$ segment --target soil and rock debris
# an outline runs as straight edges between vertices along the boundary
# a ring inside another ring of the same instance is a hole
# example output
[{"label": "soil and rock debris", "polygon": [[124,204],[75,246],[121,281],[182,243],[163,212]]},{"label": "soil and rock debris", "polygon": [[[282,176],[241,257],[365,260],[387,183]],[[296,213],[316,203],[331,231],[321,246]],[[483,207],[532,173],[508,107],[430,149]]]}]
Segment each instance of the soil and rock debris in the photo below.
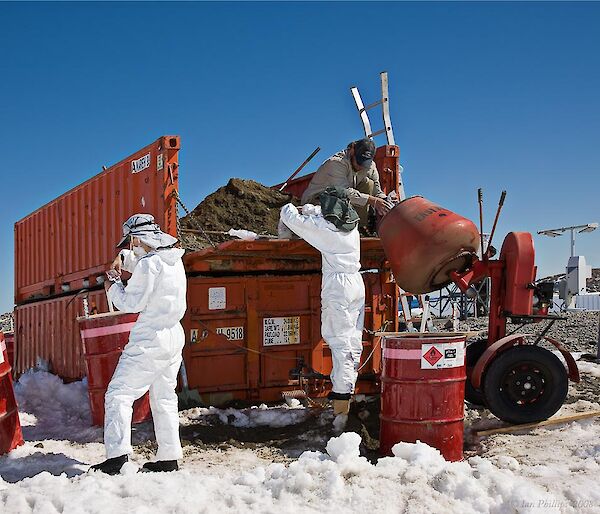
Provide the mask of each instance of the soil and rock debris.
[{"label": "soil and rock debris", "polygon": [[0,314],[0,331],[4,332],[8,332],[12,330],[13,328],[13,316],[12,312],[7,312],[9,313]]},{"label": "soil and rock debris", "polygon": [[189,250],[200,250],[211,246],[201,232],[200,227],[213,242],[218,243],[231,239],[226,233],[231,229],[243,229],[255,232],[260,235],[271,236],[276,236],[281,206],[291,202],[299,206],[299,200],[290,194],[283,193],[252,180],[246,180],[238,178],[231,178],[227,184],[208,196],[188,215],[181,219],[181,228],[195,232],[182,232],[182,242],[184,247]]}]

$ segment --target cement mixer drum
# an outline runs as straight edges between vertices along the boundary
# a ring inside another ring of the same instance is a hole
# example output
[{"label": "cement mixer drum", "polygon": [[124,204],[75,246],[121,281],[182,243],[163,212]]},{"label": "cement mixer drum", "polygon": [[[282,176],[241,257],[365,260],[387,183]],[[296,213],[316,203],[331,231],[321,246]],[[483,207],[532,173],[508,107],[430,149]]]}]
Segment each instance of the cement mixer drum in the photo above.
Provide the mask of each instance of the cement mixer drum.
[{"label": "cement mixer drum", "polygon": [[378,232],[397,284],[406,291],[416,294],[422,294],[442,288],[451,282],[450,273],[454,271],[461,272],[468,269],[479,249],[479,231],[471,221],[420,196],[413,196],[399,203],[379,221]]}]

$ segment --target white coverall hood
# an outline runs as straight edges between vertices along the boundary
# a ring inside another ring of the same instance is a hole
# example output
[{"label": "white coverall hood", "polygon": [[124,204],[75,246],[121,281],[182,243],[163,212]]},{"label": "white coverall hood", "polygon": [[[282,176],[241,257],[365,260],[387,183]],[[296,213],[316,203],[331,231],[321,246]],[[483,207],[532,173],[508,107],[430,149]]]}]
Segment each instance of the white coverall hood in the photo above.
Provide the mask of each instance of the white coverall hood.
[{"label": "white coverall hood", "polygon": [[360,268],[360,237],[357,227],[349,232],[341,231],[323,217],[319,209],[310,204],[304,205],[302,215],[291,203],[284,206],[281,211],[280,219],[292,231],[322,253],[321,310],[322,308],[321,333],[332,352],[333,367],[331,377],[333,393],[350,394],[354,392],[362,350],[362,336],[364,321],[364,309],[365,291],[363,279],[359,272]]},{"label": "white coverall hood", "polygon": [[182,259],[185,250],[172,248],[150,252],[139,259],[129,250],[121,250],[122,268],[132,273],[126,287],[120,282],[114,283],[108,291],[108,297],[119,311],[140,313],[121,356],[105,396],[105,418],[104,437],[108,459],[131,453],[131,428],[132,408],[134,401],[149,391],[151,408],[158,447],[157,460],[179,460],[182,456],[179,434],[178,402],[175,391],[177,375],[181,364],[183,347],[185,341],[183,329],[180,323],[186,309],[186,277]]}]

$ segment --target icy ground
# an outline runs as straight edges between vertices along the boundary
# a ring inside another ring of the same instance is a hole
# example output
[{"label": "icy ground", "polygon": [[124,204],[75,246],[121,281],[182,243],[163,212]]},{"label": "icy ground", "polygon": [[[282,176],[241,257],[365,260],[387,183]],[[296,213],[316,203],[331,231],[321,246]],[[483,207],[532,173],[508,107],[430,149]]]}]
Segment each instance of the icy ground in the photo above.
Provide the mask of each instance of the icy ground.
[{"label": "icy ground", "polygon": [[[66,384],[53,375],[40,371],[24,374],[16,386],[26,444],[0,458],[0,513],[200,513],[204,512],[319,513],[335,512],[422,513],[600,512],[600,420],[588,420],[477,439],[471,435],[472,429],[500,425],[486,410],[467,410],[468,459],[459,463],[446,463],[437,451],[422,443],[396,445],[394,458],[365,459],[365,435],[351,432],[332,438],[329,429],[331,413],[304,408],[299,405],[237,409],[194,408],[180,413],[184,458],[179,473],[137,474],[137,470],[152,454],[154,447],[151,422],[134,427],[135,456],[118,477],[86,472],[90,464],[104,460],[101,429],[91,427],[85,382]],[[599,409],[596,397],[593,402],[580,398],[562,408],[562,413]],[[598,380],[600,366],[588,362],[581,368],[587,379]],[[362,419],[369,417],[366,410],[357,415]]]}]

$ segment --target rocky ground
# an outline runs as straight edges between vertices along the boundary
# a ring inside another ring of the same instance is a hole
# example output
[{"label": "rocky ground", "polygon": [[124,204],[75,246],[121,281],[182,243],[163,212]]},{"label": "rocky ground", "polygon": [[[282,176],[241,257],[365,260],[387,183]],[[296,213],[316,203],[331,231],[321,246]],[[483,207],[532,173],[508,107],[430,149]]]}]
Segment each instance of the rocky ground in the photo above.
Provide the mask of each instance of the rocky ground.
[{"label": "rocky ground", "polygon": [[0,314],[0,331],[4,332],[8,332],[12,330],[13,326],[12,325],[12,314],[13,313],[9,312],[8,313]]}]

